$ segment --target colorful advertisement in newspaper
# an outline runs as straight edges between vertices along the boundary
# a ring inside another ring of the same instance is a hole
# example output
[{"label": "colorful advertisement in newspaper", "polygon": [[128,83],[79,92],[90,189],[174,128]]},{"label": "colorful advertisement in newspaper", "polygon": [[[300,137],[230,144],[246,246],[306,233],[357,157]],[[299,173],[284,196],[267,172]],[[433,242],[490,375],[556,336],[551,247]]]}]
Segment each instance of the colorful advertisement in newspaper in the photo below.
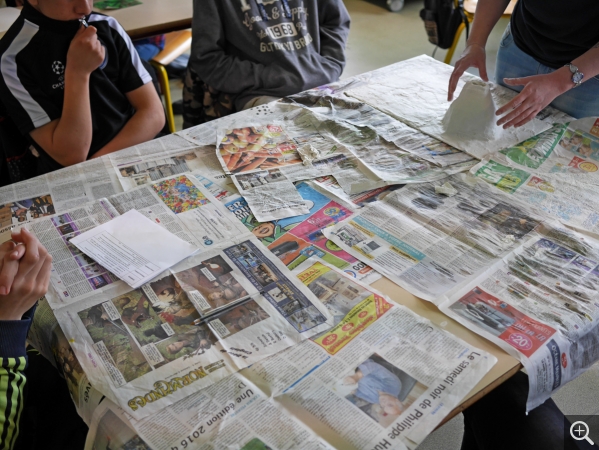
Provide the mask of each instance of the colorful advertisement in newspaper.
[{"label": "colorful advertisement in newspaper", "polygon": [[372,269],[341,249],[322,234],[322,229],[332,225],[352,215],[353,211],[342,204],[330,199],[305,183],[300,183],[295,187],[310,210],[308,214],[267,222],[260,222],[256,220],[246,202],[242,197],[232,198],[224,204],[240,221],[255,236],[289,268],[292,269],[310,257],[317,256],[330,263],[346,271],[353,276],[371,283],[378,278]]}]

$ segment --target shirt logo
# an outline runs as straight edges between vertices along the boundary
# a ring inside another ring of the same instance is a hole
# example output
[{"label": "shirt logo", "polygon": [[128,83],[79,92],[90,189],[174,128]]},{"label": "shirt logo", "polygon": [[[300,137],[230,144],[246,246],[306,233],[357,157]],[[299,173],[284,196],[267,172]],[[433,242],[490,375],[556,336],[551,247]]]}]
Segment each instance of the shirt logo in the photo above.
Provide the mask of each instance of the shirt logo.
[{"label": "shirt logo", "polygon": [[65,67],[63,63],[59,61],[54,61],[52,64],[52,69],[54,73],[58,75],[62,75],[64,73]]}]

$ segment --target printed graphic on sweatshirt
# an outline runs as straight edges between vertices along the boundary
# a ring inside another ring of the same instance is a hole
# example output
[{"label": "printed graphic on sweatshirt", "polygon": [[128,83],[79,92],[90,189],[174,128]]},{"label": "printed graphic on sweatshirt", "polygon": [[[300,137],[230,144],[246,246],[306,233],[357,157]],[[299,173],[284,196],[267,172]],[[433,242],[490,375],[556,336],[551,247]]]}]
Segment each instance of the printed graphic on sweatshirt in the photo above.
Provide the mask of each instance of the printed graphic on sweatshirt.
[{"label": "printed graphic on sweatshirt", "polygon": [[306,19],[308,15],[308,9],[302,1],[298,2],[291,0],[239,0],[245,26],[251,31],[255,31],[261,41],[260,46],[261,52],[290,51],[298,51],[312,44],[313,39],[307,29]]}]

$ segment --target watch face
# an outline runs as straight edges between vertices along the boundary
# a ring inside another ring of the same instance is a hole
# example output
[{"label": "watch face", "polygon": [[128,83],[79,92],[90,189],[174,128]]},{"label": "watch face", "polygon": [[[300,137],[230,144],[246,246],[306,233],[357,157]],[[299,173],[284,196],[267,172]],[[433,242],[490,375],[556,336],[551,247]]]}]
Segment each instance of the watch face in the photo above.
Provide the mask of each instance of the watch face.
[{"label": "watch face", "polygon": [[580,83],[582,80],[584,76],[584,74],[580,72],[578,72],[574,74],[573,73],[572,80],[575,83]]}]

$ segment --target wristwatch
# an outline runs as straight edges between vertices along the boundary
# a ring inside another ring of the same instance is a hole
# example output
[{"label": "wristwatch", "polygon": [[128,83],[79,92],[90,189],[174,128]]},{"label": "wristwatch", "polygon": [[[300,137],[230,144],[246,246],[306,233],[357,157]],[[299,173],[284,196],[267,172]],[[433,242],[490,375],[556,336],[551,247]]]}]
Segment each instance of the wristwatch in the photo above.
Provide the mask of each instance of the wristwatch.
[{"label": "wristwatch", "polygon": [[572,75],[571,79],[575,86],[573,87],[578,87],[582,82],[584,75],[583,73],[579,71],[578,67],[570,63],[564,66],[568,67]]}]

